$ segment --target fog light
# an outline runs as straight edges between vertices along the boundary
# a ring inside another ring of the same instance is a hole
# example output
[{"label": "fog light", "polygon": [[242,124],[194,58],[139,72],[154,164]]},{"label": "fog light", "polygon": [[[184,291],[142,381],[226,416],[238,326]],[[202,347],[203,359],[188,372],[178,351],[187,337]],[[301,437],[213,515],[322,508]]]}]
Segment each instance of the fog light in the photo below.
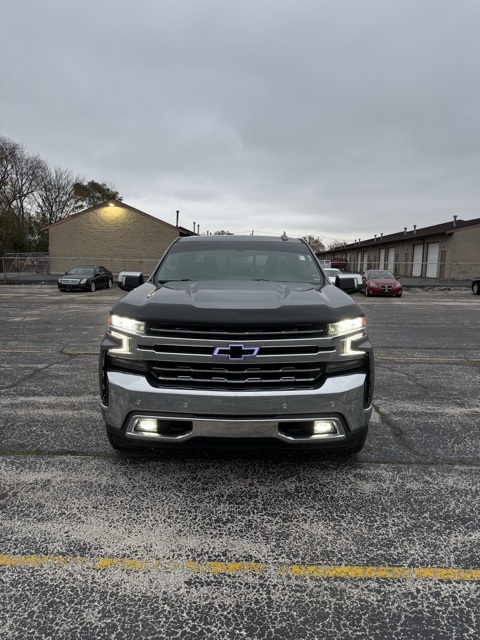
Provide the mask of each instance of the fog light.
[{"label": "fog light", "polygon": [[335,424],[333,421],[325,420],[314,421],[313,429],[313,433],[318,435],[320,434],[324,434],[337,433],[337,429]]},{"label": "fog light", "polygon": [[157,423],[157,419],[147,418],[139,418],[135,424],[134,431],[141,432],[156,433],[158,430]]}]

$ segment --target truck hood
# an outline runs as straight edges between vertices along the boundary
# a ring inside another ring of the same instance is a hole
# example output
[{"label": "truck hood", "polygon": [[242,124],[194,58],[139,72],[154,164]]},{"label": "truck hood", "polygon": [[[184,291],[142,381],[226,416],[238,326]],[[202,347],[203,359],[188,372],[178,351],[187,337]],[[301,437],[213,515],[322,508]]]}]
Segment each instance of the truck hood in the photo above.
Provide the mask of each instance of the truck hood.
[{"label": "truck hood", "polygon": [[315,285],[299,283],[284,283],[264,281],[200,281],[177,282],[172,281],[158,286],[148,282],[132,291],[114,305],[112,312],[149,323],[168,322],[215,325],[222,324],[232,325],[287,324],[312,323],[321,324],[364,315],[360,306],[348,295],[333,285],[327,284],[321,287]]}]

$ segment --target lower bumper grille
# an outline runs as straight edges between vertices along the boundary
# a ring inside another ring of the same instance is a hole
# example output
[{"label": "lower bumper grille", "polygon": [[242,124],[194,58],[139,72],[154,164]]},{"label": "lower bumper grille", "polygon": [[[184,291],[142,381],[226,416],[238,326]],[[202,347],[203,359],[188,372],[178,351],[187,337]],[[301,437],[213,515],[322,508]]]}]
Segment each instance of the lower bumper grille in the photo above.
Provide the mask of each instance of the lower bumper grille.
[{"label": "lower bumper grille", "polygon": [[260,367],[247,366],[240,364],[232,364],[220,365],[214,364],[156,363],[151,362],[148,367],[149,381],[153,386],[178,388],[241,391],[250,390],[282,390],[313,389],[321,384],[325,368],[324,363],[297,363],[293,365],[264,364]]}]

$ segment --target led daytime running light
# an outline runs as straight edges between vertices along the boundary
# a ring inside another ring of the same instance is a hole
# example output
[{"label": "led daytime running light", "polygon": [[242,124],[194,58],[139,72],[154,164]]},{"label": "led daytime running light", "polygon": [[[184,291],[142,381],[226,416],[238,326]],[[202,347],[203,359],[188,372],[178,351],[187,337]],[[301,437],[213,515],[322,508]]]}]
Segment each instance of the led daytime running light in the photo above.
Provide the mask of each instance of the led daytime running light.
[{"label": "led daytime running light", "polygon": [[130,341],[131,339],[123,334],[118,333],[114,331],[110,331],[111,335],[121,341],[121,345],[118,347],[112,347],[108,349],[109,353],[118,354],[131,354]]}]

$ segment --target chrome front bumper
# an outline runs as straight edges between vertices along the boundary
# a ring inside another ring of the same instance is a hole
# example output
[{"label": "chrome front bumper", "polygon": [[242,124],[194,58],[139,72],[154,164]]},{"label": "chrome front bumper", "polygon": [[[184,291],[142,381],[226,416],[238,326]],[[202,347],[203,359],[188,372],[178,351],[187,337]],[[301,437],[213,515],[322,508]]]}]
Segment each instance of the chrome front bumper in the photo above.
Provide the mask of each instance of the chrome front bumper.
[{"label": "chrome front bumper", "polygon": [[[362,372],[327,379],[320,389],[300,391],[245,392],[241,393],[162,389],[152,387],[142,376],[110,371],[108,375],[109,406],[102,405],[102,414],[107,425],[122,431],[126,437],[145,442],[162,441],[176,443],[197,437],[218,438],[274,438],[288,443],[325,442],[344,440],[354,432],[367,426],[371,415],[371,406],[364,408],[364,388],[367,376]],[[286,424],[327,419],[335,421],[336,433],[325,434],[306,437],[291,436],[286,428]],[[146,417],[152,417],[178,426],[178,432],[140,433],[134,431],[135,420]]]}]

